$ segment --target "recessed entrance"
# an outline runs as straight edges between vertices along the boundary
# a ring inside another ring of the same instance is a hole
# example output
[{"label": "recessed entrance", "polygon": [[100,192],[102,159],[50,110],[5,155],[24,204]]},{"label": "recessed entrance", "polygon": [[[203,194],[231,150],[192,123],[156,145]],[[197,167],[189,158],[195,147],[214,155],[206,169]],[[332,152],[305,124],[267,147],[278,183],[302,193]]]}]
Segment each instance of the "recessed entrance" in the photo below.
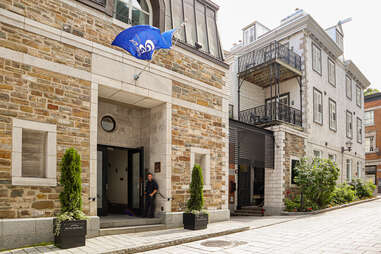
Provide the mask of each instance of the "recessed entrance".
[{"label": "recessed entrance", "polygon": [[98,181],[97,192],[98,202],[97,200],[98,216],[107,216],[111,214],[118,215],[126,215],[134,217],[141,216],[144,210],[144,162],[144,148],[125,148],[101,145],[98,145],[98,162],[97,177]]}]

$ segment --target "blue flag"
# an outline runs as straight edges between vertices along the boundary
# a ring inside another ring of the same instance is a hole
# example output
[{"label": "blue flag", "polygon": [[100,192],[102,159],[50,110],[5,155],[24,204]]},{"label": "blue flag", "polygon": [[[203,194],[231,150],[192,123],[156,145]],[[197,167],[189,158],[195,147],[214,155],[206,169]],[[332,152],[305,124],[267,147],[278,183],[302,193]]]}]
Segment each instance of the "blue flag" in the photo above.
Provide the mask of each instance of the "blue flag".
[{"label": "blue flag", "polygon": [[138,25],[129,28],[119,33],[111,44],[122,48],[129,52],[133,56],[139,59],[146,60],[151,60],[153,54],[155,50],[162,49],[168,49],[172,47],[172,40],[173,34],[176,29],[171,30],[161,34],[160,29],[147,25]]}]

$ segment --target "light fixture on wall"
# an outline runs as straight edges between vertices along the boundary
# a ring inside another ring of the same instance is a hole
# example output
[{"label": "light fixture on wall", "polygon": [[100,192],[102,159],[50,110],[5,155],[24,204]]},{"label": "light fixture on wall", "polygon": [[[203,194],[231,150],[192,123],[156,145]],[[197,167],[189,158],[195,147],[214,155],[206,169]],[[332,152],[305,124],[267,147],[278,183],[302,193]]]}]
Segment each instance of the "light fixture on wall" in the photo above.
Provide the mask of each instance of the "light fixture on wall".
[{"label": "light fixture on wall", "polygon": [[342,153],[344,153],[346,151],[350,152],[352,149],[352,144],[354,144],[350,141],[347,141],[345,144],[347,148],[345,149],[343,146],[341,149]]},{"label": "light fixture on wall", "polygon": [[197,42],[195,42],[195,46],[197,50],[201,49],[203,47],[201,43]]}]

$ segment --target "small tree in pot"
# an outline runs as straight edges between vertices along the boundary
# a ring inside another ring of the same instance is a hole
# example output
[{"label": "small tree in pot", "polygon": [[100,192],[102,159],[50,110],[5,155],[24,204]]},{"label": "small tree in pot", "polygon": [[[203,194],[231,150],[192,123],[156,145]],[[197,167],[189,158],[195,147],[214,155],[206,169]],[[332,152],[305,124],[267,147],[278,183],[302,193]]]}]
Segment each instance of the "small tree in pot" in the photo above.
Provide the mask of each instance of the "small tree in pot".
[{"label": "small tree in pot", "polygon": [[203,193],[203,181],[202,170],[199,165],[195,165],[192,171],[192,177],[190,185],[190,198],[187,203],[187,209],[183,216],[183,220],[184,228],[194,230],[203,229],[207,228],[208,220],[208,214],[202,210],[204,204]]},{"label": "small tree in pot", "polygon": [[86,233],[87,229],[86,217],[82,211],[82,199],[81,194],[82,190],[81,173],[80,156],[74,148],[69,148],[65,153],[60,164],[61,170],[61,176],[60,183],[63,187],[63,191],[60,193],[61,213],[54,221],[55,246],[65,249],[82,246],[85,246]]}]

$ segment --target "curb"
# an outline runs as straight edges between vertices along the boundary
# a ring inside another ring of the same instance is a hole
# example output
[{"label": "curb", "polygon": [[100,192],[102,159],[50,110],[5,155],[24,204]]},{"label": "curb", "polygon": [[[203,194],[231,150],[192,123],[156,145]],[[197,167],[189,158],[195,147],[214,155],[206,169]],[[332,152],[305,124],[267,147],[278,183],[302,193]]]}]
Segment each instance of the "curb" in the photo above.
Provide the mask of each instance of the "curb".
[{"label": "curb", "polygon": [[381,197],[380,196],[372,198],[358,201],[357,201],[350,203],[337,206],[323,209],[310,212],[289,212],[285,211],[281,212],[281,215],[286,216],[295,216],[310,215],[314,215],[331,211],[348,207],[360,204],[378,200],[381,199]]},{"label": "curb", "polygon": [[103,252],[101,253],[106,254],[119,254],[136,253],[148,251],[158,249],[179,245],[192,242],[206,239],[221,236],[232,234],[245,231],[250,230],[250,226],[247,226],[243,227],[232,229],[227,230],[219,232],[211,233],[203,235],[193,236],[180,239],[157,243],[148,245],[141,246],[130,248],[126,248],[115,250]]}]

